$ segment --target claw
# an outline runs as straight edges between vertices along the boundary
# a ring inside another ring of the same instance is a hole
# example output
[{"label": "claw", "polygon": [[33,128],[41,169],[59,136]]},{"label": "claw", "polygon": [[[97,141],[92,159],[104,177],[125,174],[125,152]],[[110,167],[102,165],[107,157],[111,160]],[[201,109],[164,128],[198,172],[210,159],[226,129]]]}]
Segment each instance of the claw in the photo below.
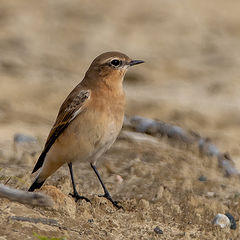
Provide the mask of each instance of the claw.
[{"label": "claw", "polygon": [[99,197],[103,197],[110,201],[111,201],[111,202],[116,208],[121,209],[122,207],[122,209],[124,208],[120,205],[118,205],[119,202],[118,201],[114,201],[109,193],[108,192],[102,195],[98,195]]},{"label": "claw", "polygon": [[83,196],[81,196],[77,193],[69,193],[69,195],[73,197],[73,199],[74,197],[76,202],[81,199],[82,201],[82,199],[86,201],[86,202],[90,202],[91,201],[87,198]]}]

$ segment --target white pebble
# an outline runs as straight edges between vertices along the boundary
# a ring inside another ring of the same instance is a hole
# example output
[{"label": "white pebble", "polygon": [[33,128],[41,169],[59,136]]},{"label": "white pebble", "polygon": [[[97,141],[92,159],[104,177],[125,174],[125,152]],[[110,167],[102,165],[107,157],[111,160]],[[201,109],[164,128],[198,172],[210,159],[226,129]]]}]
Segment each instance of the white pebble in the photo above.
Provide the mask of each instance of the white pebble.
[{"label": "white pebble", "polygon": [[124,182],[123,181],[123,179],[120,175],[116,175],[115,177],[117,182],[120,183]]},{"label": "white pebble", "polygon": [[219,225],[221,228],[230,227],[231,224],[229,219],[226,215],[218,213],[214,218],[213,220],[213,224],[215,225]]}]

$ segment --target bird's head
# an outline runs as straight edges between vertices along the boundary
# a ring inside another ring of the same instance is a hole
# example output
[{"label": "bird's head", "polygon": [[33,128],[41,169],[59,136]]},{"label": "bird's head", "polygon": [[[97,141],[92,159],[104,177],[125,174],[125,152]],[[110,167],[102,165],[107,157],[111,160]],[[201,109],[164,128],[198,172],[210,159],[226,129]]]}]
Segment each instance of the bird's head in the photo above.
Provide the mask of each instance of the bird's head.
[{"label": "bird's head", "polygon": [[145,61],[139,60],[133,60],[126,55],[122,53],[118,52],[107,52],[100,55],[94,59],[87,72],[86,75],[87,76],[91,78],[95,81],[104,81],[109,84],[111,85],[115,83],[122,83],[125,74],[128,68],[135,65],[143,63]]}]

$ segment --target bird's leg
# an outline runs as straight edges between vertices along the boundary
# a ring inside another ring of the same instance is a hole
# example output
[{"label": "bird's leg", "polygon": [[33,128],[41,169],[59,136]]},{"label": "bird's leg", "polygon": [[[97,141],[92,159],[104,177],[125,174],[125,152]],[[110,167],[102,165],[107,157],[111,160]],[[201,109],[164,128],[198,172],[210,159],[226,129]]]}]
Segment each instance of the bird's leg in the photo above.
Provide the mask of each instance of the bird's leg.
[{"label": "bird's leg", "polygon": [[89,202],[91,201],[87,198],[83,196],[80,196],[76,189],[75,181],[74,179],[72,167],[72,163],[70,163],[72,162],[68,163],[68,165],[70,172],[71,178],[73,189],[73,194],[71,193],[68,194],[70,195],[74,198],[75,198],[76,201],[80,200],[78,199],[83,199],[87,201],[88,202]]},{"label": "bird's leg", "polygon": [[118,202],[113,200],[110,194],[104,184],[103,181],[102,181],[97,169],[96,166],[91,163],[92,164],[90,164],[92,168],[97,176],[98,180],[99,180],[104,191],[104,194],[102,195],[97,195],[100,197],[104,197],[110,201],[111,201],[112,204],[119,209],[123,207],[119,205],[118,206]]}]

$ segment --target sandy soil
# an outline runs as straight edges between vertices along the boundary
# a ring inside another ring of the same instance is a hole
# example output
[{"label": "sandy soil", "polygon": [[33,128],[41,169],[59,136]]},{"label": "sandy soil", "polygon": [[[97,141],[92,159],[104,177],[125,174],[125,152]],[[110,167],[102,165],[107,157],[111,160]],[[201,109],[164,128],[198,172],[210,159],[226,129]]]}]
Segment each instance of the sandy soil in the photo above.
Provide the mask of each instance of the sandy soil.
[{"label": "sandy soil", "polygon": [[[232,0],[192,1],[188,0],[176,1],[163,0],[137,1],[80,1],[70,0],[46,1],[2,0],[0,4],[0,182],[24,190],[28,188],[33,178],[30,173],[44,143],[61,103],[69,92],[83,77],[86,70],[93,58],[104,51],[119,50],[134,58],[144,59],[146,63],[131,70],[126,77],[125,86],[127,97],[127,114],[143,116],[163,120],[197,132],[211,139],[223,151],[229,151],[240,171],[240,100],[239,96],[240,80],[240,43],[240,2]],[[201,157],[196,149],[189,149],[165,139],[158,140],[154,143],[128,141],[120,137],[109,152],[105,154],[98,168],[114,198],[120,201],[125,210],[117,210],[108,202],[98,196],[102,190],[88,163],[79,163],[74,166],[80,193],[92,200],[91,204],[84,201],[75,203],[68,193],[72,190],[67,167],[62,167],[48,180],[41,190],[53,197],[55,203],[52,210],[26,206],[0,198],[0,239],[37,239],[33,233],[50,237],[61,237],[71,239],[240,239],[240,233],[238,221],[240,213],[240,182],[238,177],[227,178],[219,167],[215,158]],[[237,229],[222,228],[211,225],[215,214],[230,212],[237,221]],[[17,132],[35,137],[38,141],[30,146],[14,146],[13,138]],[[47,224],[16,220],[16,217],[27,217],[33,219],[50,219]],[[158,226],[164,234],[158,234],[153,230]],[[206,177],[206,181],[199,181],[200,176]]]}]

